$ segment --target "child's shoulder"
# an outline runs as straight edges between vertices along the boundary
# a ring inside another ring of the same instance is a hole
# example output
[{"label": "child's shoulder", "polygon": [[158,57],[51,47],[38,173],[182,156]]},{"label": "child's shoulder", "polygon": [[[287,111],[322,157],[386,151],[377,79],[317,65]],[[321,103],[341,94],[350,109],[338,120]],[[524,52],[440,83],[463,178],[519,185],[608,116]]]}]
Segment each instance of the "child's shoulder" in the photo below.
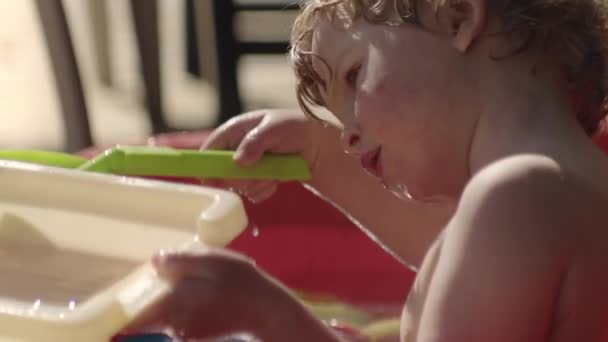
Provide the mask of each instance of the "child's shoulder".
[{"label": "child's shoulder", "polygon": [[[442,321],[441,329],[452,335],[462,331],[460,327],[467,324],[483,324],[490,337],[492,332],[499,331],[505,341],[538,340],[545,336],[547,324],[555,324],[558,336],[581,335],[585,341],[597,341],[596,332],[606,326],[603,319],[608,311],[608,297],[604,290],[608,284],[607,261],[604,248],[608,243],[608,234],[601,216],[608,206],[600,193],[594,192],[595,178],[588,175],[590,169],[582,165],[573,169],[547,157],[535,155],[521,155],[498,160],[480,171],[471,179],[461,198],[455,214],[437,243],[441,246],[437,253],[439,260],[432,270],[434,285],[424,304],[437,310],[438,316],[443,312],[459,312],[461,317],[470,318],[470,322],[446,319]],[[500,307],[500,317],[486,313]],[[556,322],[547,322],[546,317],[556,317]],[[580,340],[560,337],[559,340]],[[538,338],[525,338],[521,336],[538,336]]]},{"label": "child's shoulder", "polygon": [[588,181],[586,177],[560,165],[560,163],[546,156],[529,154],[509,157],[497,161],[480,170],[471,180],[464,191],[455,218],[461,217],[470,220],[466,227],[487,226],[497,230],[506,230],[510,233],[517,234],[524,232],[528,234],[538,234],[541,238],[549,231],[553,234],[563,233],[567,235],[572,234],[575,226],[580,229],[584,225],[598,223],[593,217],[604,213],[601,207],[608,208],[607,194],[603,194],[596,188],[596,184]]},{"label": "child's shoulder", "polygon": [[[528,154],[504,158],[491,163],[477,172],[471,179],[462,195],[461,202],[465,205],[480,205],[488,209],[492,206],[498,205],[503,206],[520,206],[524,204],[535,205],[537,200],[542,200],[544,207],[548,204],[545,200],[560,192],[567,192],[571,190],[565,180],[567,176],[565,171],[558,162],[548,157],[540,155]],[[521,206],[520,211],[526,208]]]},{"label": "child's shoulder", "polygon": [[490,194],[498,190],[509,190],[530,191],[541,190],[537,188],[549,185],[557,185],[547,183],[556,182],[560,184],[565,176],[565,171],[558,162],[553,159],[543,155],[529,154],[521,154],[500,159],[491,163],[477,172],[472,178],[467,187],[465,195],[471,195],[471,192],[476,192],[480,190],[490,190]]}]

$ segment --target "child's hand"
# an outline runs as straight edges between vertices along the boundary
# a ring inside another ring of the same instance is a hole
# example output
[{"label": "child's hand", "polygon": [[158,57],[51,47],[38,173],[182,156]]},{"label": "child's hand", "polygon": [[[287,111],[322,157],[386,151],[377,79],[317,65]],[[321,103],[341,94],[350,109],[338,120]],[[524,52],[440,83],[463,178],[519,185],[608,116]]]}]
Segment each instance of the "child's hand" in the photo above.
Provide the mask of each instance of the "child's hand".
[{"label": "child's hand", "polygon": [[[301,333],[305,336],[307,331],[331,339],[332,335],[324,326],[305,311],[302,306],[279,284],[254,266],[253,262],[243,256],[224,250],[213,249],[201,252],[163,253],[153,259],[160,276],[170,282],[172,289],[168,295],[144,313],[123,332],[128,333],[163,332],[179,340],[195,340],[221,336],[236,333],[249,333],[265,340],[285,340],[283,337]],[[292,331],[301,328],[302,332]]]},{"label": "child's hand", "polygon": [[[215,130],[209,137],[202,149],[236,150],[235,161],[239,164],[245,166],[253,165],[266,153],[300,154],[307,162],[313,174],[319,147],[321,124],[294,110],[260,110],[243,114],[232,119]],[[276,181],[232,181],[210,180],[206,184],[229,188],[245,196],[254,202],[259,202],[268,198],[275,192],[278,185]]]}]

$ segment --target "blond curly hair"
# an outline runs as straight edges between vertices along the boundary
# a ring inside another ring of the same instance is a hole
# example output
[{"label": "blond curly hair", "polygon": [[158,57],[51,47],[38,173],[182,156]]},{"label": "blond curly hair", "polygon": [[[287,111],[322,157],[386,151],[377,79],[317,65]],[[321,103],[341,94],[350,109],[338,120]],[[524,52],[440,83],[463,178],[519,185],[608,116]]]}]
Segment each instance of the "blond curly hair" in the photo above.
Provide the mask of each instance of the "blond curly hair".
[{"label": "blond curly hair", "polygon": [[[545,48],[549,46],[560,51],[566,61],[569,70],[567,80],[572,88],[573,104],[578,120],[588,135],[593,135],[598,129],[600,123],[607,113],[606,98],[608,86],[606,80],[607,72],[608,50],[606,45],[607,27],[608,1],[592,0],[488,0],[489,11],[499,17],[503,26],[502,34],[523,33],[526,38],[512,53],[519,53],[531,48]],[[310,106],[324,106],[320,90],[325,84],[313,67],[312,61],[315,57],[311,51],[314,31],[320,18],[347,20],[351,22],[360,18],[374,24],[399,25],[406,23],[419,24],[417,12],[417,1],[426,1],[438,11],[446,0],[308,0],[303,3],[301,12],[294,24],[291,37],[290,61],[296,73],[297,81],[296,89],[298,102],[306,114],[316,118]]]}]

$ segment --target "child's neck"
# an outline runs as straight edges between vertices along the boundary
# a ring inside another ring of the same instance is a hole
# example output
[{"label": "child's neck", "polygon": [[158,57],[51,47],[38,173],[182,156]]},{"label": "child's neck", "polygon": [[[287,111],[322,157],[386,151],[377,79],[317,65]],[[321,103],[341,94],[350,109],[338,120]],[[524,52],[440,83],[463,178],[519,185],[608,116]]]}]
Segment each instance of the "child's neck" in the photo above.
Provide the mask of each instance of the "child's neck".
[{"label": "child's neck", "polygon": [[[546,69],[538,68],[535,73],[521,67],[521,60],[496,67],[481,80],[478,91],[482,110],[479,114],[474,137],[470,150],[469,161],[471,175],[487,165],[499,159],[518,154],[540,154],[558,158],[568,151],[574,150],[574,144],[590,143],[580,126],[570,105],[565,91],[560,88],[555,74]],[[507,61],[495,61],[491,63],[502,63]]]}]

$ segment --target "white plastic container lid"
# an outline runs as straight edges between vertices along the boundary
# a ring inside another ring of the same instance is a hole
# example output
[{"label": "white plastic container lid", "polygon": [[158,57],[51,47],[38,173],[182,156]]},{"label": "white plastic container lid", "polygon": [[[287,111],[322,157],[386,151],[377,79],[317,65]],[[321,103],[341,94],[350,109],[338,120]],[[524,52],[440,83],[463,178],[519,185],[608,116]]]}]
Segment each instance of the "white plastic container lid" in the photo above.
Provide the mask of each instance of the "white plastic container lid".
[{"label": "white plastic container lid", "polygon": [[190,248],[203,248],[207,246],[224,246],[245,229],[247,220],[240,198],[229,192],[208,188],[45,167],[17,162],[0,161],[0,342],[77,341],[99,342],[108,340],[147,306],[167,292],[167,286],[155,273],[149,262],[152,255],[161,249]]}]

